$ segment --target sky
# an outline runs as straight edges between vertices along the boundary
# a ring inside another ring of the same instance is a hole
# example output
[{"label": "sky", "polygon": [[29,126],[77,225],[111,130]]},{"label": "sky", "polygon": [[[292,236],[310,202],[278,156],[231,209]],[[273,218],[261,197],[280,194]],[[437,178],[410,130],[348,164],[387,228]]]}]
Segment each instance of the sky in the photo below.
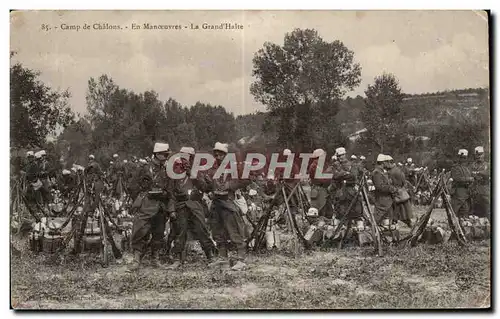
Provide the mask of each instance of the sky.
[{"label": "sky", "polygon": [[[70,102],[73,110],[82,114],[86,113],[85,96],[89,78],[107,74],[122,88],[130,89],[137,93],[153,89],[163,101],[171,97],[187,107],[199,101],[222,106],[237,115],[266,110],[264,106],[255,101],[249,91],[250,84],[255,80],[252,76],[252,58],[266,41],[282,44],[285,34],[296,28],[314,28],[325,41],[341,40],[355,54],[355,59],[361,66],[361,85],[348,96],[361,95],[375,77],[385,72],[393,73],[399,80],[402,90],[406,93],[421,93],[464,88],[489,86],[488,23],[486,13],[478,11],[27,11],[11,13],[11,51],[16,51],[15,61],[41,72],[40,79],[55,89],[68,89],[72,95]],[[132,23],[140,25],[145,23],[182,26],[181,30],[132,30]],[[242,30],[202,30],[203,22],[214,25],[227,22],[242,25]],[[95,30],[91,27],[96,23],[122,26],[123,30]],[[80,30],[62,30],[63,25],[81,26]],[[201,26],[198,30],[190,29],[191,24]],[[52,30],[42,30],[42,25],[48,25]],[[89,30],[82,30],[85,23],[91,26]]]}]

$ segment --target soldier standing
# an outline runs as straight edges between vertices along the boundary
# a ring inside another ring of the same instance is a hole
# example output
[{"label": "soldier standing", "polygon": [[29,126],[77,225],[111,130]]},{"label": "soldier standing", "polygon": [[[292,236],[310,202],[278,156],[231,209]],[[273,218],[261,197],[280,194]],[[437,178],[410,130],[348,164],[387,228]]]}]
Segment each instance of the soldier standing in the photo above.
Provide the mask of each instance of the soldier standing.
[{"label": "soldier standing", "polygon": [[186,176],[182,179],[171,179],[174,199],[175,197],[175,213],[171,216],[173,221],[172,225],[175,230],[175,235],[173,251],[178,260],[169,268],[176,268],[184,264],[186,256],[186,243],[188,239],[188,232],[191,232],[200,243],[209,263],[212,261],[214,247],[205,219],[203,204],[203,191],[206,187],[204,180],[200,178],[190,178],[192,164],[194,159],[195,151],[193,147],[182,147],[179,153],[188,155],[190,159],[181,158],[177,160],[174,169],[177,174],[186,172]]},{"label": "soldier standing", "polygon": [[375,168],[372,173],[372,178],[373,184],[375,188],[374,192],[375,198],[375,212],[377,223],[379,223],[386,218],[393,219],[393,195],[397,193],[397,189],[393,186],[392,186],[388,175],[386,171],[388,167],[388,163],[389,157],[383,154],[379,154],[377,158],[377,162]]},{"label": "soldier standing", "polygon": [[[311,182],[311,206],[319,211],[319,216],[325,217],[329,219],[332,218],[334,212],[332,207],[331,198],[328,193],[328,189],[331,184],[331,179],[318,178],[316,172],[319,158],[326,155],[326,152],[322,149],[316,149],[313,153],[311,159],[313,160],[309,163],[308,172]],[[330,167],[325,171],[330,173]],[[340,159],[339,154],[336,156]]]},{"label": "soldier standing", "polygon": [[212,150],[216,161],[214,167],[209,172],[207,179],[207,191],[211,191],[213,195],[210,211],[210,215],[209,222],[211,227],[213,238],[216,243],[220,258],[224,259],[228,259],[228,241],[237,248],[238,263],[233,267],[240,268],[245,266],[244,261],[246,254],[245,231],[245,224],[240,210],[236,205],[234,201],[235,197],[235,191],[240,188],[245,187],[244,183],[237,180],[231,180],[226,174],[222,174],[218,179],[215,175],[217,169],[221,164],[228,152],[228,145],[223,143],[217,142]]},{"label": "soldier standing", "polygon": [[[338,204],[338,211],[342,217],[346,214],[350,204],[355,198],[358,193],[356,185],[360,177],[359,170],[359,166],[347,159],[344,148],[338,148],[336,152],[339,156],[340,164],[333,173],[333,181],[337,188],[336,195],[335,197]],[[359,198],[352,207],[349,216],[354,219],[362,218],[362,203]],[[354,161],[358,158],[354,158],[351,156]]]},{"label": "soldier standing", "polygon": [[453,181],[450,193],[451,197],[451,204],[454,211],[458,217],[465,217],[469,215],[470,209],[470,187],[474,179],[468,166],[467,165],[467,161],[468,151],[465,149],[460,149],[458,153],[458,160],[456,164],[452,167],[451,172],[451,177]]},{"label": "soldier standing", "polygon": [[481,145],[475,148],[475,160],[471,167],[473,178],[474,176],[474,184],[473,209],[474,215],[481,217],[485,217],[490,218],[490,172],[488,163],[484,160],[484,149]]},{"label": "soldier standing", "polygon": [[[394,221],[400,220],[407,224],[410,229],[412,226],[412,218],[414,218],[410,200],[400,203],[394,203]],[[406,184],[405,175],[401,169],[399,165],[397,167],[393,161],[389,161],[390,168],[388,173],[392,184],[393,185],[398,188],[406,188]]]},{"label": "soldier standing", "polygon": [[38,178],[42,183],[43,186],[40,189],[43,200],[46,205],[52,201],[52,197],[50,192],[51,186],[52,188],[53,183],[52,179],[55,178],[55,173],[47,160],[46,155],[46,150],[41,150],[35,154],[35,157],[38,161],[37,167],[38,173]]},{"label": "soldier standing", "polygon": [[155,143],[153,153],[153,160],[143,168],[140,173],[139,180],[140,192],[133,204],[132,208],[138,210],[134,217],[132,233],[132,241],[131,245],[134,253],[134,260],[130,267],[130,270],[138,270],[142,257],[146,250],[146,246],[151,234],[151,242],[152,264],[155,267],[159,266],[159,250],[163,245],[166,220],[166,215],[170,216],[176,213],[174,209],[175,205],[165,164],[170,154],[169,144],[164,143]]},{"label": "soldier standing", "polygon": [[114,164],[112,167],[111,176],[111,180],[113,184],[113,191],[112,193],[114,198],[120,200],[122,199],[125,192],[125,181],[126,171],[125,164],[120,161],[117,153],[113,155],[114,160]]}]

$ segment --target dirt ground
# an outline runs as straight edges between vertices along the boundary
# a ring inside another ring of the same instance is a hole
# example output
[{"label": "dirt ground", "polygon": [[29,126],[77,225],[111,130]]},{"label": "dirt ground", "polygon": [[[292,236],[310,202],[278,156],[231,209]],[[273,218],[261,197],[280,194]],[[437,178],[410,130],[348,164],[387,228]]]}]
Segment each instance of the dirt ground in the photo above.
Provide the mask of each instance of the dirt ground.
[{"label": "dirt ground", "polygon": [[161,270],[146,266],[137,273],[126,273],[126,265],[113,263],[107,269],[100,266],[95,256],[56,259],[41,255],[35,256],[27,252],[11,258],[11,305],[16,309],[250,309],[349,309],[394,308],[398,309],[433,308],[490,307],[490,241],[486,240],[461,247],[454,242],[434,246],[420,245],[413,248],[387,247],[384,258],[374,256],[372,247],[318,250],[296,257],[275,253],[262,256],[248,256],[248,269],[234,272],[226,267],[208,268],[202,258],[194,255],[188,265],[181,270]]}]

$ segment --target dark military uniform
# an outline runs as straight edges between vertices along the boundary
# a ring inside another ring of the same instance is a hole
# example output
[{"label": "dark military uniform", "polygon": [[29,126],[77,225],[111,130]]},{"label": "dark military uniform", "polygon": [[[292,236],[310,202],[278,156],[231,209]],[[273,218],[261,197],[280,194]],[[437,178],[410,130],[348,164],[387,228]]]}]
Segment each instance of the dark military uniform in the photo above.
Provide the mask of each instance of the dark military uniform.
[{"label": "dark military uniform", "polygon": [[55,179],[56,175],[54,170],[46,159],[42,159],[38,164],[38,179],[42,182],[43,186],[40,189],[41,194],[44,202],[46,205],[52,201],[52,196],[50,190],[52,186],[52,182],[51,179]]},{"label": "dark military uniform", "polygon": [[473,208],[474,215],[481,217],[490,217],[490,172],[488,163],[483,160],[476,161],[471,165],[472,174],[475,180],[473,187]]},{"label": "dark military uniform", "polygon": [[464,217],[468,216],[471,208],[470,205],[470,187],[474,179],[469,168],[463,163],[459,163],[454,165],[451,171],[451,177],[453,181],[450,193],[451,197],[451,204],[454,211],[459,217]]},{"label": "dark military uniform", "polygon": [[375,197],[375,216],[378,223],[385,218],[393,219],[393,200],[392,195],[398,190],[393,186],[392,186],[388,175],[385,171],[382,166],[377,165],[374,170],[372,174],[372,179],[375,189],[374,193]]},{"label": "dark military uniform", "polygon": [[175,242],[173,252],[179,257],[182,263],[185,259],[185,249],[188,238],[188,232],[192,233],[195,239],[200,241],[201,246],[209,261],[212,257],[214,245],[211,239],[208,227],[205,221],[205,214],[202,189],[207,189],[202,179],[191,179],[187,174],[184,179],[179,179],[171,180],[172,187],[175,200],[175,206],[176,216],[172,223],[175,234]]},{"label": "dark military uniform", "polygon": [[[338,164],[333,172],[333,183],[336,189],[335,194],[335,198],[337,203],[339,215],[343,216],[347,211],[352,201],[358,193],[356,185],[360,177],[359,172],[359,167],[345,158],[339,165]],[[352,218],[362,218],[362,202],[360,196],[362,195],[358,195],[358,198],[355,204],[351,208],[349,215]]]},{"label": "dark military uniform", "polygon": [[[411,224],[411,219],[414,218],[410,200],[407,201],[402,203],[394,203],[394,220],[399,220],[403,221],[407,223],[410,222]],[[407,183],[406,184],[405,175],[399,167],[395,166],[389,170],[389,176],[391,180],[393,186],[400,188],[405,188]]]},{"label": "dark military uniform", "polygon": [[[317,208],[320,216],[325,217],[329,219],[333,217],[333,210],[330,197],[328,192],[328,188],[332,182],[331,179],[321,179],[316,177],[316,170],[318,162],[314,161],[310,166],[308,171],[311,181],[311,207]],[[328,167],[324,173],[331,173],[331,169],[332,168]]]},{"label": "dark military uniform", "polygon": [[207,187],[206,191],[212,191],[213,197],[209,215],[209,223],[212,231],[212,235],[219,251],[219,256],[223,257],[227,257],[228,242],[230,241],[232,245],[237,247],[238,253],[238,257],[243,258],[246,254],[245,231],[245,225],[241,211],[234,201],[235,197],[235,191],[239,188],[245,187],[247,183],[237,180],[231,180],[229,176],[225,177],[223,173],[218,179],[213,178],[217,169],[213,168],[208,172],[207,179]]},{"label": "dark military uniform", "polygon": [[62,194],[63,198],[68,199],[73,195],[78,186],[76,176],[72,174],[68,174],[70,175],[61,175],[60,181],[58,183],[59,190],[61,191],[61,196]]},{"label": "dark military uniform", "polygon": [[102,170],[99,164],[94,160],[90,160],[84,172],[85,174],[85,180],[87,193],[86,196],[86,211],[94,211],[96,208],[100,199],[100,196],[104,189],[103,174]]},{"label": "dark military uniform", "polygon": [[140,192],[134,202],[132,207],[137,210],[134,219],[132,233],[132,247],[134,251],[144,252],[150,235],[151,235],[152,251],[156,254],[163,245],[166,219],[166,215],[174,212],[174,201],[170,185],[165,166],[158,161],[154,160],[143,168],[139,174],[139,180]]},{"label": "dark military uniform", "polygon": [[113,184],[113,191],[112,193],[115,198],[120,198],[125,191],[126,169],[125,164],[120,161],[117,161],[112,165],[110,174],[111,180]]}]

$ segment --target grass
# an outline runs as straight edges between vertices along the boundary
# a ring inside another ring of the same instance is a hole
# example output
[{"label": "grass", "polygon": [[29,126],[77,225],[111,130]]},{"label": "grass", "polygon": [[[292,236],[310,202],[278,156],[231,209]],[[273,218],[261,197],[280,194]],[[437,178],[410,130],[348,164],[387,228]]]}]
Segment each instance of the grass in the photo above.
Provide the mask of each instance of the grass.
[{"label": "grass", "polygon": [[249,256],[247,271],[232,271],[228,269],[211,269],[206,267],[201,257],[196,257],[182,270],[162,270],[145,267],[135,275],[125,272],[125,266],[113,264],[108,268],[102,268],[94,258],[55,259],[42,255],[35,256],[25,250],[21,256],[11,258],[11,296],[12,306],[17,309],[236,309],[381,309],[490,307],[490,240],[459,247],[455,242],[432,246],[422,245],[412,248],[387,247],[384,257],[374,257],[372,248],[348,247],[342,250],[316,251],[295,258],[277,254],[262,256]]}]

